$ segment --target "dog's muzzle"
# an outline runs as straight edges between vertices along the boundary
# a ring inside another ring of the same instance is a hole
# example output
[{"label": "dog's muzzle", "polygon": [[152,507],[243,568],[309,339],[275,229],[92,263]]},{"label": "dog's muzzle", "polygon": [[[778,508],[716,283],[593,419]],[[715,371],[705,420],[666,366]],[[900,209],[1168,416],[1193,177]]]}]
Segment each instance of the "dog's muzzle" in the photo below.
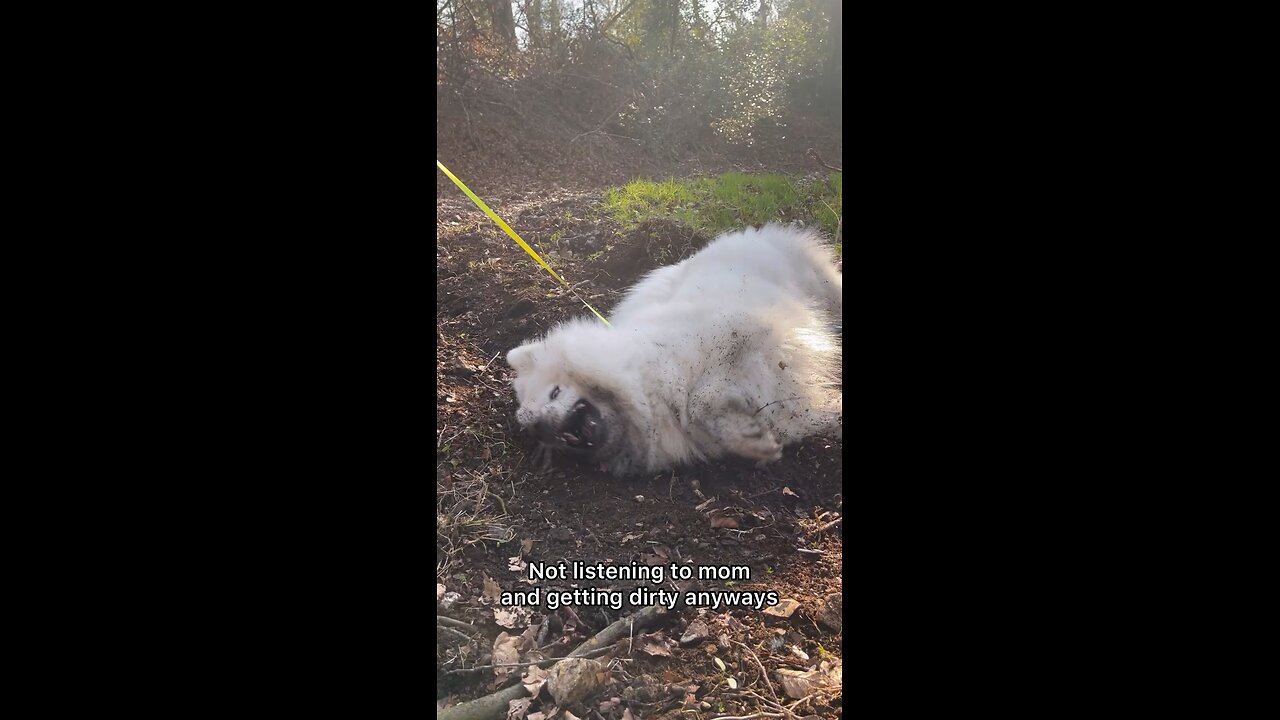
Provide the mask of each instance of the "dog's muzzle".
[{"label": "dog's muzzle", "polygon": [[577,402],[560,424],[555,424],[549,421],[539,421],[533,428],[534,434],[539,441],[552,447],[589,452],[603,445],[606,438],[605,427],[601,413],[595,405],[584,399]]}]

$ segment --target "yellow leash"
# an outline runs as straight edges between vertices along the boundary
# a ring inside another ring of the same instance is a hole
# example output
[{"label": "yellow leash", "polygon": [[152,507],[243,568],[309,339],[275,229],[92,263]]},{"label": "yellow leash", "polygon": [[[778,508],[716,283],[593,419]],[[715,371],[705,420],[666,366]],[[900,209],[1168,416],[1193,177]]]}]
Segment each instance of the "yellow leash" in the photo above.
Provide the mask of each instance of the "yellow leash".
[{"label": "yellow leash", "polygon": [[589,304],[574,292],[567,282],[556,273],[521,237],[462,182],[437,159],[437,166],[450,179],[483,211],[541,266],[566,288],[607,326],[609,325],[607,320]]}]

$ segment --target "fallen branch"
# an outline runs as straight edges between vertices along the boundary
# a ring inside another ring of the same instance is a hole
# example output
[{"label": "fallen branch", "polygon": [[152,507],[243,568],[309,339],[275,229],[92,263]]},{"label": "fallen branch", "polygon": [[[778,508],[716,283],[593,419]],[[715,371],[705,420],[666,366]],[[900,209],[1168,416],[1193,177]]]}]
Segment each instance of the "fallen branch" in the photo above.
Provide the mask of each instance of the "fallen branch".
[{"label": "fallen branch", "polygon": [[437,625],[464,630],[476,635],[480,634],[479,629],[474,625],[445,616],[437,615]]},{"label": "fallen branch", "polygon": [[[445,672],[446,675],[465,673],[502,667],[526,667],[534,665],[544,665],[550,661],[545,660],[520,663],[503,663],[477,666],[466,668],[459,668]],[[586,657],[591,658],[603,655],[612,650],[612,647],[605,647],[591,652],[581,657]],[[552,664],[570,657],[566,656],[560,658],[556,658],[550,662]]]},{"label": "fallen branch", "polygon": [[809,158],[826,168],[838,172],[842,172],[842,168],[830,165],[821,159],[817,152],[813,148],[809,148],[806,154]]},{"label": "fallen branch", "polygon": [[844,518],[840,517],[835,520],[825,524],[812,531],[810,534],[813,535],[819,534],[841,523]]},{"label": "fallen branch", "polygon": [[[515,684],[488,695],[438,711],[436,716],[440,720],[490,720],[505,717],[508,711],[509,702],[527,695],[527,691],[518,676],[509,681]],[[656,605],[613,623],[579,646],[566,657],[583,658],[616,642],[627,635],[636,626],[650,623],[666,611],[663,605]],[[546,668],[565,658],[557,658],[537,663],[537,667]]]},{"label": "fallen branch", "polygon": [[507,716],[510,701],[524,697],[529,694],[524,685],[517,682],[516,684],[486,696],[438,711],[436,716],[445,720],[481,720],[501,718]]},{"label": "fallen branch", "polygon": [[468,643],[473,640],[473,636],[468,635],[457,630],[443,626],[438,626],[437,630],[446,634],[450,634],[462,639],[463,643]]}]

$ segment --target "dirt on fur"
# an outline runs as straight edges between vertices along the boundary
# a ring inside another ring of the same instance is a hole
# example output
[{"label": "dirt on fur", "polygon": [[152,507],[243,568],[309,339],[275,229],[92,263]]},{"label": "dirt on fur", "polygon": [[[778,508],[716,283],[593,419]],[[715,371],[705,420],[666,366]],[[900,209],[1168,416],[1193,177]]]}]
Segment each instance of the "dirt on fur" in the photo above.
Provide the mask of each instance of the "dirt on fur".
[{"label": "dirt on fur", "polygon": [[[834,438],[816,437],[786,449],[783,460],[758,469],[748,461],[731,460],[625,480],[559,457],[549,472],[535,468],[533,440],[519,433],[505,352],[586,310],[450,183],[437,192],[437,614],[471,625],[456,636],[442,633],[437,646],[437,701],[439,709],[490,693],[527,669],[502,664],[562,656],[635,608],[612,609],[584,603],[548,610],[502,603],[498,591],[658,588],[640,581],[525,581],[529,562],[749,567],[749,578],[661,584],[667,590],[776,591],[784,603],[775,609],[683,607],[664,614],[661,624],[629,636],[597,663],[608,673],[590,693],[563,706],[580,717],[684,717],[688,709],[704,717],[786,711],[796,716],[840,716],[839,664],[842,652],[841,597],[842,524],[842,445]],[[604,187],[567,189],[542,185],[484,199],[559,271],[581,296],[605,315],[643,273],[693,254],[710,239],[672,221],[649,221],[626,233],[596,211]],[[554,704],[544,693],[526,711],[550,712]]]}]

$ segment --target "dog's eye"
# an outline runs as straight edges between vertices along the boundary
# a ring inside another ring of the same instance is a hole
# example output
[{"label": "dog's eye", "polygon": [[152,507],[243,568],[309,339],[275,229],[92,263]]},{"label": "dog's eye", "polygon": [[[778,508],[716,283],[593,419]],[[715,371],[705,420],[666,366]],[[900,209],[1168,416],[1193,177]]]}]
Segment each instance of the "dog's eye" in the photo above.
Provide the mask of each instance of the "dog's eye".
[{"label": "dog's eye", "polygon": [[550,394],[550,398],[553,402],[557,398],[560,393],[560,389],[559,386],[555,386]]}]

